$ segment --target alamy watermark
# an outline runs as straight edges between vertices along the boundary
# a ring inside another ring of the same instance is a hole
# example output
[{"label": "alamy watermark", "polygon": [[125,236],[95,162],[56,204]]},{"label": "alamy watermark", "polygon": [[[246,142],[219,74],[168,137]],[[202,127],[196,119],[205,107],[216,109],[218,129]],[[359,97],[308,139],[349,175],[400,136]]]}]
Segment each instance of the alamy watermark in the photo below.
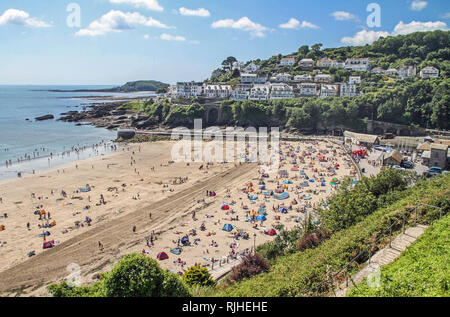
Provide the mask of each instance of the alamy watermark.
[{"label": "alamy watermark", "polygon": [[257,129],[253,127],[244,128],[240,127],[229,127],[223,130],[218,127],[209,127],[204,130],[201,118],[194,121],[194,129],[192,130],[185,127],[179,127],[172,130],[171,140],[179,140],[172,148],[171,154],[173,162],[187,162],[222,163],[257,163],[264,166],[264,170],[268,172],[278,171],[280,158],[280,133],[278,127],[272,127],[270,130],[266,127],[261,127]]}]

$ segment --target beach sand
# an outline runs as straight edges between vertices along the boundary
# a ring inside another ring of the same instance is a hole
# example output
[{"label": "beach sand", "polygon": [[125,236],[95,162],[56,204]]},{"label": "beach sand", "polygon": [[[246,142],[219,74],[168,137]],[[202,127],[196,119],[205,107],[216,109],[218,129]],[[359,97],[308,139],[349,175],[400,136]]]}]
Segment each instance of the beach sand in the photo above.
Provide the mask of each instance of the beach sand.
[{"label": "beach sand", "polygon": [[[65,279],[72,273],[67,265],[75,264],[80,267],[81,283],[86,284],[96,281],[99,272],[108,271],[121,257],[132,252],[142,252],[155,259],[159,252],[166,252],[170,258],[160,262],[162,267],[179,273],[198,263],[211,269],[211,259],[220,260],[230,255],[231,250],[237,253],[252,249],[255,240],[257,245],[275,238],[263,233],[280,223],[289,229],[297,226],[312,208],[306,208],[304,213],[295,209],[317,205],[333,193],[334,189],[329,184],[333,177],[340,179],[352,172],[350,160],[346,157],[342,149],[330,142],[296,142],[282,143],[283,155],[289,154],[298,156],[298,171],[292,171],[294,157],[287,156],[282,160],[280,168],[288,171],[290,178],[280,178],[278,172],[270,173],[268,178],[263,178],[268,190],[274,190],[286,180],[291,180],[293,184],[286,185],[290,198],[282,201],[264,197],[259,188],[261,176],[258,164],[218,163],[211,165],[203,163],[171,163],[171,151],[174,141],[161,142],[126,145],[113,154],[71,163],[55,170],[6,181],[0,182],[0,217],[7,213],[7,218],[0,218],[0,225],[5,225],[5,230],[0,232],[0,293],[7,296],[49,296],[45,288],[49,283]],[[259,209],[261,204],[266,205],[267,219],[263,225],[258,221],[258,228],[254,229],[252,223],[246,221],[247,212]],[[225,224],[234,225],[241,232],[248,232],[250,239],[235,239],[232,233],[221,230]],[[184,235],[189,236],[190,246],[183,247],[180,256],[170,252]],[[54,248],[43,250],[44,238],[38,236],[47,231],[52,234],[45,239],[56,243]],[[51,214],[51,220],[40,220],[34,211],[43,209]],[[304,189],[298,185],[306,180],[301,170],[316,181]],[[324,155],[327,162],[319,162],[319,150],[330,150]],[[336,163],[340,164],[333,175],[328,168]],[[53,222],[57,224],[50,228],[38,228],[43,224]],[[285,215],[279,212],[280,203],[289,210]],[[147,245],[152,232],[156,238],[153,245]],[[206,197],[206,191],[215,191],[216,197]],[[319,182],[321,172],[325,180],[325,187]],[[88,183],[91,190],[87,192],[80,192]],[[100,202],[100,195],[104,196],[105,204],[96,205]],[[87,215],[92,221],[89,227],[85,222]],[[221,210],[224,203],[228,204],[230,210]],[[299,203],[289,208],[294,198]],[[36,255],[28,257],[29,251],[34,251]],[[257,200],[251,201],[248,195],[255,196]],[[199,229],[204,222],[205,232]],[[61,195],[62,190],[66,191],[67,197]],[[313,147],[317,150],[311,153],[309,147]],[[196,235],[188,235],[195,229]],[[279,222],[275,221],[274,216],[279,217]],[[99,247],[99,241],[103,246],[103,251]],[[238,216],[240,220],[230,220]],[[75,226],[77,221],[83,226]],[[250,181],[254,187],[247,186]],[[305,200],[303,195],[311,196]]]}]

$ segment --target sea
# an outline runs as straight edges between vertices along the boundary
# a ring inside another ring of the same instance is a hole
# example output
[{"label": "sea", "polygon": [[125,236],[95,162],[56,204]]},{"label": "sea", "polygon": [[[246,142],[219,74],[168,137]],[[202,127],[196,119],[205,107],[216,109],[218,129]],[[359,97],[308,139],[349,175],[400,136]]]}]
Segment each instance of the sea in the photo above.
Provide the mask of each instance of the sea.
[{"label": "sea", "polygon": [[[56,167],[73,161],[106,154],[112,150],[112,143],[116,138],[116,132],[87,125],[78,125],[57,120],[64,113],[71,111],[82,111],[91,103],[109,102],[109,100],[97,100],[81,99],[76,97],[112,96],[125,98],[154,96],[154,94],[130,93],[67,92],[53,92],[49,90],[79,90],[86,89],[93,90],[113,88],[113,86],[104,85],[86,86],[0,86],[0,180],[21,176]],[[54,115],[55,120],[35,121],[36,117],[43,116],[49,114]]]}]

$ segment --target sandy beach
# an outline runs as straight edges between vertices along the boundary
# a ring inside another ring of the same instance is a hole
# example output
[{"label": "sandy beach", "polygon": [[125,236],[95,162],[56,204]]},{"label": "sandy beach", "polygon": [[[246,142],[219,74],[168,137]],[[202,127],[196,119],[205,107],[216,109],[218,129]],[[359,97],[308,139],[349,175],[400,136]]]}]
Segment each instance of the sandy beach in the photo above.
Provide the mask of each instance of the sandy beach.
[{"label": "sandy beach", "polygon": [[[109,270],[123,255],[133,252],[142,252],[155,259],[160,252],[165,252],[169,258],[160,262],[162,267],[180,273],[197,263],[210,268],[214,258],[214,263],[252,248],[254,243],[259,244],[276,238],[265,233],[281,224],[288,228],[298,226],[304,217],[333,193],[335,185],[329,185],[336,177],[338,181],[354,172],[350,162],[340,147],[328,141],[312,142],[282,142],[280,170],[286,170],[288,175],[280,175],[279,171],[270,173],[260,172],[263,167],[253,163],[172,163],[171,152],[174,141],[123,145],[114,153],[71,163],[50,171],[0,182],[0,225],[5,227],[0,233],[0,292],[4,295],[49,296],[45,289],[50,282],[61,281],[71,273],[66,267],[74,263],[79,266],[83,285],[95,281],[100,272]],[[252,221],[251,217],[263,214],[267,220]],[[43,242],[51,242],[53,248],[43,249]],[[276,199],[277,195],[290,195],[285,199]],[[228,232],[223,230],[227,224],[231,225]]]}]

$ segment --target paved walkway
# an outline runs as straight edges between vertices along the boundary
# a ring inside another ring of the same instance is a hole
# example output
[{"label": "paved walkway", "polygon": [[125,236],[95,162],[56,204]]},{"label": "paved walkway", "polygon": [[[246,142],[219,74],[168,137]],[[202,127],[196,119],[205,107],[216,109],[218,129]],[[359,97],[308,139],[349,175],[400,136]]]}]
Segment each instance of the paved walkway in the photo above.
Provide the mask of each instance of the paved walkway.
[{"label": "paved walkway", "polygon": [[383,249],[379,251],[371,257],[370,261],[371,265],[368,260],[363,269],[353,275],[349,281],[349,285],[348,288],[345,281],[336,291],[336,297],[345,297],[346,292],[353,286],[353,282],[357,285],[362,282],[363,279],[367,277],[376,269],[392,262],[399,257],[401,253],[426,231],[427,226],[417,225],[416,227],[408,228],[405,233],[398,236],[392,241],[391,246],[387,246]]}]

